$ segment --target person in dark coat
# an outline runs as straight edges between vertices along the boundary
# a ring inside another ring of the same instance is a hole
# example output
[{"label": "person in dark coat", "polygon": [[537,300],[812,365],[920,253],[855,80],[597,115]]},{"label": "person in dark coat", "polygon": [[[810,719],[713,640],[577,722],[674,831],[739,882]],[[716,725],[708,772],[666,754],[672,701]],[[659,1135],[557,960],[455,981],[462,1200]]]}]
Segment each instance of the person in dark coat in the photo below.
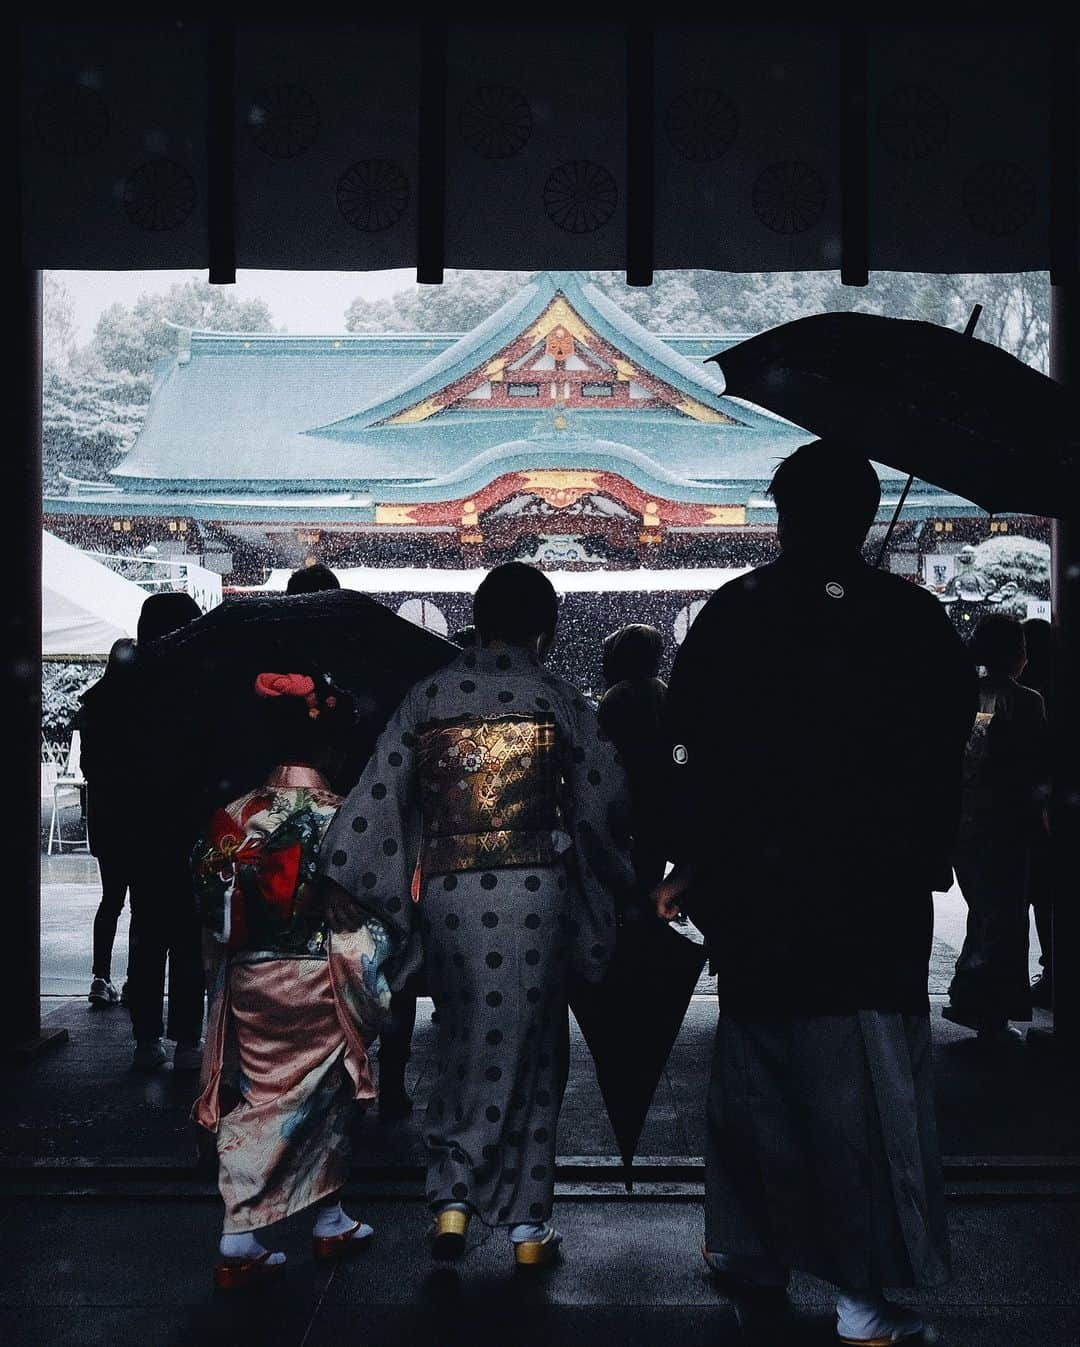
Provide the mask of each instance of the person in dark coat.
[{"label": "person in dark coat", "polygon": [[[176,1042],[173,1069],[197,1070],[201,1064],[200,1044],[204,1010],[204,981],[201,957],[201,930],[192,893],[189,858],[206,813],[196,786],[198,771],[187,744],[177,739],[169,706],[161,703],[152,670],[158,641],[201,615],[197,603],[186,593],[151,594],[143,605],[137,629],[139,684],[131,709],[137,730],[129,771],[129,840],[132,869],[130,888],[132,911],[129,970],[129,1004],[135,1041],[134,1066],[141,1070],[154,1070],[167,1060],[162,1035]],[[163,1022],[166,963],[169,975],[168,1026]]]},{"label": "person in dark coat", "polygon": [[665,684],[658,676],[663,650],[663,639],[656,627],[634,623],[610,633],[603,644],[603,672],[606,690],[597,708],[600,725],[616,747],[625,768],[630,787],[633,812],[633,862],[639,885],[645,894],[663,879],[666,863],[664,843],[657,827],[666,785],[667,758],[664,719]]},{"label": "person in dark coat", "polygon": [[126,900],[132,876],[132,856],[129,834],[129,816],[131,793],[130,765],[133,749],[132,697],[137,683],[136,643],[126,637],[113,643],[103,677],[84,693],[76,723],[81,735],[80,767],[87,782],[87,820],[89,849],[98,861],[102,896],[94,919],[92,979],[88,999],[94,1007],[108,1007],[126,1001],[127,984],[119,991],[112,982],[112,958],[118,920]]},{"label": "person in dark coat", "polygon": [[780,558],[720,588],[697,617],[676,657],[667,698],[672,749],[670,848],[678,869],[657,889],[657,911],[670,920],[684,905],[706,936],[718,981],[720,1009],[707,1108],[706,1259],[735,1288],[770,1288],[779,1297],[794,1267],[837,1285],[838,1334],[847,1342],[895,1341],[920,1331],[919,1316],[884,1299],[881,1287],[936,1287],[949,1277],[949,1256],[931,1087],[928,976],[935,888],[946,887],[958,811],[962,754],[974,714],[975,674],[970,659],[939,602],[924,589],[867,565],[859,552],[881,500],[877,475],[865,456],[818,440],[797,450],[779,467],[769,488],[777,508]]},{"label": "person in dark coat", "polygon": [[[1049,845],[1049,836],[1047,832],[1036,839],[1031,850],[1029,877],[1029,894],[1040,946],[1040,972],[1031,983],[1031,1001],[1033,1006],[1051,1010],[1053,993],[1053,873]],[[1051,694],[1052,668],[1052,628],[1048,621],[1032,618],[1022,623],[1028,661],[1021,677],[1022,685],[1039,693],[1043,699],[1048,727],[1052,727],[1054,721]]]},{"label": "person in dark coat", "polygon": [[1009,1020],[1031,1020],[1031,993],[1028,974],[1029,905],[1033,857],[1046,848],[1049,787],[1048,749],[1044,703],[1039,693],[1019,683],[1026,661],[1025,634],[1019,620],[997,613],[981,620],[971,641],[971,653],[981,670],[978,715],[965,753],[961,819],[954,863],[957,877],[969,910],[966,934],[950,988],[950,1003],[941,1011],[945,1018],[978,1031],[980,1038],[1003,1040],[1021,1037]]},{"label": "person in dark coat", "polygon": [[340,581],[333,571],[323,563],[315,563],[311,565],[299,568],[291,574],[286,585],[286,593],[291,595],[321,592],[329,590],[340,589]]}]

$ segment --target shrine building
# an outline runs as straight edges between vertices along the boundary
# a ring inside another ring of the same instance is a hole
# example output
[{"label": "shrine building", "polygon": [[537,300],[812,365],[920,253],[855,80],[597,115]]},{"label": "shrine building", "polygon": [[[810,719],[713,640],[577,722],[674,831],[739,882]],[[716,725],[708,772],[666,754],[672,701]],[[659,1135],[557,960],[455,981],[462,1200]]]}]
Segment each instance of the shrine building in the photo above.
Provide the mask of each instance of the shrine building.
[{"label": "shrine building", "polygon": [[[779,461],[810,436],[774,415],[725,394],[717,366],[702,362],[742,337],[731,335],[654,335],[577,273],[542,273],[474,330],[463,335],[422,333],[309,336],[181,331],[178,354],[161,370],[141,433],[109,484],[72,482],[68,494],[45,497],[46,528],[94,550],[187,555],[220,572],[228,588],[260,585],[272,571],[319,560],[333,567],[480,569],[514,558],[564,570],[739,568],[760,563],[774,551],[776,514],[765,490]],[[895,570],[916,576],[921,551],[938,549],[942,532],[985,537],[986,516],[963,500],[917,482],[906,501],[889,562]],[[890,518],[904,480],[900,472],[879,466],[884,489],[878,529]]]}]

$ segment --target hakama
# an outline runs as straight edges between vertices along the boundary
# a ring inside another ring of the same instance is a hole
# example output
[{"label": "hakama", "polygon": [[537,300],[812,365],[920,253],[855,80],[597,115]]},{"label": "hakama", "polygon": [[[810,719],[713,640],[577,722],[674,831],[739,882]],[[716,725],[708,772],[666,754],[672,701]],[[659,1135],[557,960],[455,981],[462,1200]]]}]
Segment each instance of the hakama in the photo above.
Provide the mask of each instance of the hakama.
[{"label": "hakama", "polygon": [[784,1268],[797,1268],[851,1291],[891,1287],[937,1287],[949,1278],[949,1252],[930,1072],[930,1034],[927,1016],[875,1011],[762,1020],[720,1015],[708,1098],[706,1176],[706,1247],[713,1252],[763,1257]]}]

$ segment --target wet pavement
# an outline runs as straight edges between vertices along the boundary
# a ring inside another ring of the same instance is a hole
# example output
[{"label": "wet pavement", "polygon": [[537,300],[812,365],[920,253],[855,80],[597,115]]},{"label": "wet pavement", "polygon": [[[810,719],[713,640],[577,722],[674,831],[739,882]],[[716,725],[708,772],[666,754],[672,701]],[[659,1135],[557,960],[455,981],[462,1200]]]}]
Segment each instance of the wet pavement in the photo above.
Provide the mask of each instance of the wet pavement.
[{"label": "wet pavement", "polygon": [[[43,896],[44,965],[49,989],[68,993],[42,999],[46,1023],[68,1027],[70,1043],[12,1072],[0,1101],[0,1343],[69,1347],[243,1344],[247,1347],[313,1347],[333,1343],[457,1346],[617,1343],[631,1347],[677,1336],[681,1347],[720,1347],[753,1341],[779,1347],[835,1343],[828,1287],[805,1276],[793,1279],[794,1324],[768,1324],[754,1340],[700,1264],[703,1097],[716,1002],[704,985],[690,1007],[642,1136],[635,1195],[626,1196],[587,1050],[573,1027],[570,1080],[559,1132],[558,1220],[566,1235],[566,1260],[536,1275],[513,1271],[503,1234],[473,1230],[466,1258],[453,1271],[431,1263],[421,1193],[422,1118],[434,1047],[430,1002],[421,1001],[407,1083],[418,1104],[412,1119],[382,1126],[374,1110],[356,1115],[354,1167],[346,1205],[376,1225],[376,1242],[356,1261],[330,1269],[312,1262],[306,1224],[300,1216],[273,1233],[291,1261],[279,1285],[232,1299],[211,1291],[209,1274],[220,1217],[212,1170],[187,1118],[196,1083],[170,1066],[147,1078],[130,1070],[131,1033],[124,1010],[92,1011],[85,1000],[89,923],[98,897],[93,862],[76,855],[46,860]],[[932,986],[937,1098],[956,1274],[952,1286],[932,1293],[897,1296],[929,1312],[928,1340],[946,1347],[1075,1347],[1080,1340],[1080,1282],[1074,1270],[1080,1239],[1080,1087],[1073,1067],[1025,1046],[989,1052],[939,1016],[962,919],[949,895],[940,900]],[[116,972],[123,974],[123,942],[118,940]]]}]

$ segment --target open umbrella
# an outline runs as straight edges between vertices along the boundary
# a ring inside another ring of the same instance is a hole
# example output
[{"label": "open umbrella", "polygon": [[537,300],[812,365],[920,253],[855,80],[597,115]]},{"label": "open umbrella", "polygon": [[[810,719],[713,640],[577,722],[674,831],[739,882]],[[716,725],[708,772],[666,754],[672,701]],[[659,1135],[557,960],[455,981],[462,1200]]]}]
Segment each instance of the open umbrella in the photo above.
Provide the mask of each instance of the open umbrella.
[{"label": "open umbrella", "polygon": [[256,786],[268,767],[253,687],[257,673],[304,671],[314,664],[355,696],[359,713],[357,732],[344,766],[342,788],[358,776],[381,729],[411,684],[446,664],[460,652],[453,644],[402,618],[381,603],[354,591],[334,590],[302,595],[272,595],[232,599],[151,647],[147,672],[152,682],[155,705],[168,708],[162,769],[167,771],[170,753],[187,769],[178,774],[220,803]]},{"label": "open umbrella", "polygon": [[727,393],[771,410],[820,437],[842,441],[864,450],[870,457],[964,497],[992,513],[1015,512],[1071,518],[1080,508],[1080,408],[1070,391],[994,345],[934,324],[849,312],[816,315],[777,326],[710,358],[722,367]]},{"label": "open umbrella", "polygon": [[694,943],[654,916],[642,915],[621,925],[616,953],[605,979],[599,984],[574,983],[569,1002],[595,1062],[598,1082],[621,1156],[627,1171],[626,1184],[629,1191],[632,1161],[656,1088],[705,962],[705,946]]}]

